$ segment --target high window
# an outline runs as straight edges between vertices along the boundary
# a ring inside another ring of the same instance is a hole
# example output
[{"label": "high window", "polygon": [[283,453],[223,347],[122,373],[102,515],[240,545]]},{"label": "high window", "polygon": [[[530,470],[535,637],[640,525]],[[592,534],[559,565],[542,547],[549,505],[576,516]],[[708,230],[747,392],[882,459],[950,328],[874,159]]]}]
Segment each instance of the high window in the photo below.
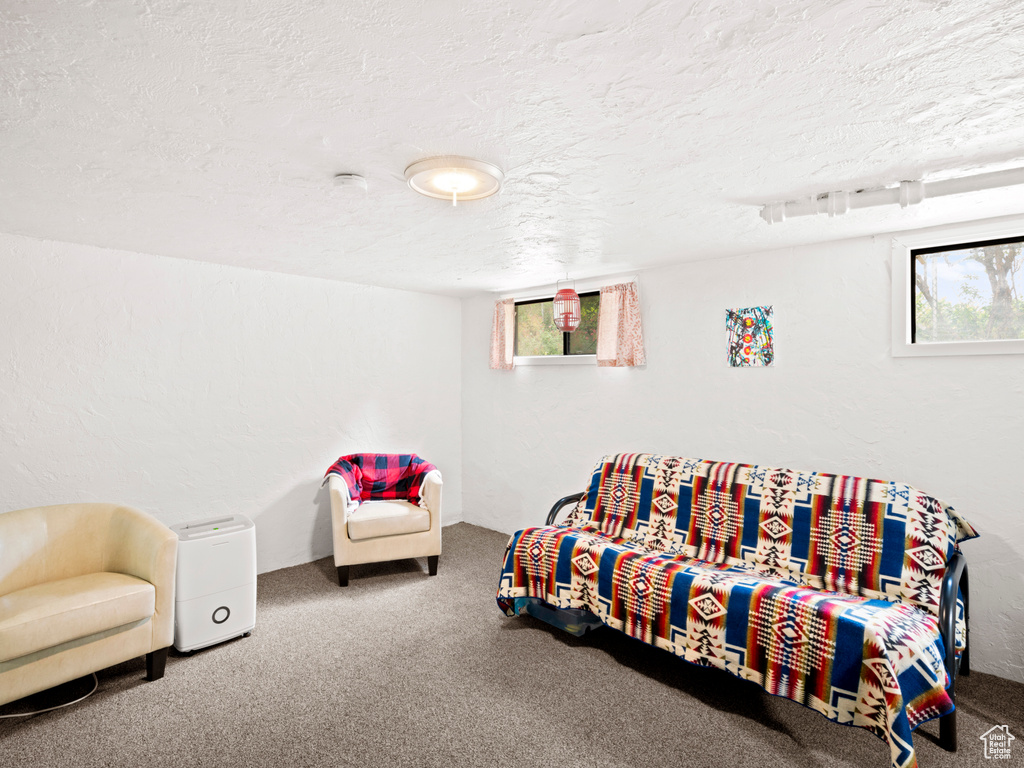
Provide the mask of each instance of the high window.
[{"label": "high window", "polygon": [[1024,220],[1015,218],[950,226],[946,228],[894,236],[893,241],[893,355],[898,356],[1005,354],[1024,353],[1024,238]]},{"label": "high window", "polygon": [[514,355],[523,357],[596,355],[597,334],[600,299],[600,291],[580,293],[581,321],[577,330],[571,333],[564,333],[555,328],[553,312],[553,297],[519,302],[515,303],[515,330]]},{"label": "high window", "polygon": [[1008,340],[1024,339],[1024,302],[1019,288],[1024,287],[1021,271],[1024,264],[1024,236],[984,241],[911,249],[914,272],[912,314],[912,343]]}]

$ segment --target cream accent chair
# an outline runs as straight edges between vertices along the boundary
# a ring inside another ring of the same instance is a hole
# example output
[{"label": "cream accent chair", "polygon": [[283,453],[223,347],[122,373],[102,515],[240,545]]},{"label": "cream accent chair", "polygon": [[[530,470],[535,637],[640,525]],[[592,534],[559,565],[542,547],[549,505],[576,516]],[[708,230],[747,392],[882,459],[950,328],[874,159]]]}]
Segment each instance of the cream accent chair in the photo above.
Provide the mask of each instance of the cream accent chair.
[{"label": "cream accent chair", "polygon": [[148,680],[162,678],[168,650],[173,641],[173,621],[177,536],[167,527],[142,511],[111,504],[82,503],[33,508],[0,514],[0,705],[145,654]]},{"label": "cream accent chair", "polygon": [[427,557],[429,575],[436,575],[441,547],[441,503],[442,477],[439,470],[431,470],[425,477],[421,490],[426,509],[403,500],[352,502],[345,480],[336,474],[329,475],[328,487],[331,501],[334,557],[340,587],[348,586],[349,565],[422,557]]}]

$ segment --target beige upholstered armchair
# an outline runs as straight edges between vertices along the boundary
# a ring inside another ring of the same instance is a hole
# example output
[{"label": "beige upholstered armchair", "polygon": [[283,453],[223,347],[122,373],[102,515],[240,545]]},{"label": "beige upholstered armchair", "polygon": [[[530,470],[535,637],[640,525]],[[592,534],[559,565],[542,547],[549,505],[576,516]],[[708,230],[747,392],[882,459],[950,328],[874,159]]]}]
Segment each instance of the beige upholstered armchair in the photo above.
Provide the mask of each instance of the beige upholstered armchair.
[{"label": "beige upholstered armchair", "polygon": [[177,537],[163,524],[139,510],[111,504],[82,503],[33,508],[0,514],[0,705],[145,654],[149,681],[162,677],[169,647],[173,640],[173,616]]},{"label": "beige upholstered armchair", "polygon": [[426,508],[401,500],[352,502],[345,480],[337,475],[328,475],[332,515],[334,557],[340,587],[348,586],[349,565],[421,557],[427,557],[429,575],[436,575],[441,547],[441,502],[442,480],[441,473],[436,469],[429,472],[424,479],[421,494]]}]

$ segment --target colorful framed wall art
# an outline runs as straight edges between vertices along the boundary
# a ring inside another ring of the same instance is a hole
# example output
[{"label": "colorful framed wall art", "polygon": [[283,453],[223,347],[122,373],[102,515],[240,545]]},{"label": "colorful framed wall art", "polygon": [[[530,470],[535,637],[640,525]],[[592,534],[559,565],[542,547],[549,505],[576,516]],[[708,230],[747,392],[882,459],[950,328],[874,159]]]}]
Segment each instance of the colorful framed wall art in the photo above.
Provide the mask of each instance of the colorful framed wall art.
[{"label": "colorful framed wall art", "polygon": [[762,367],[774,365],[774,343],[773,306],[759,306],[746,308],[728,309],[726,321],[728,361],[731,367]]}]

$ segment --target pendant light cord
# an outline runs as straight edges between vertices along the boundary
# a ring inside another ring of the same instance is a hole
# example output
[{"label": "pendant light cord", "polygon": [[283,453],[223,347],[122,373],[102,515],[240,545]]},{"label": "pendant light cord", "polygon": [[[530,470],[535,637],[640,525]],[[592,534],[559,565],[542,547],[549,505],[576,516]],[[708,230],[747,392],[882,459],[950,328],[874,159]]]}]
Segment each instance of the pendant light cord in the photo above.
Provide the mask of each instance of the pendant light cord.
[{"label": "pendant light cord", "polygon": [[16,718],[21,717],[28,717],[67,707],[80,702],[92,695],[98,689],[98,679],[95,673],[92,673],[93,681],[93,687],[88,693],[72,701],[47,708],[30,712],[0,715],[0,719]]}]

